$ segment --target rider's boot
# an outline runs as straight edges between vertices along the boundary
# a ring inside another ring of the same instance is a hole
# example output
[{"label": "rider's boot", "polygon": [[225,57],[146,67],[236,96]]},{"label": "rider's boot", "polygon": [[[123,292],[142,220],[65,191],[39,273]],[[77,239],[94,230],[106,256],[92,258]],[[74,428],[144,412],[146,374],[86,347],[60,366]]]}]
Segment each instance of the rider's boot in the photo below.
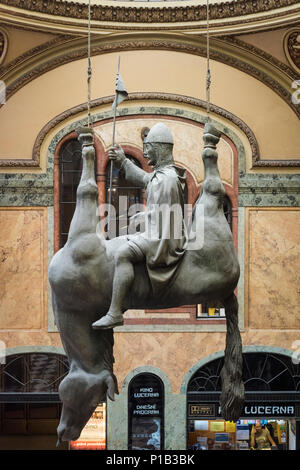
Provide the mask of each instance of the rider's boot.
[{"label": "rider's boot", "polygon": [[113,312],[109,311],[106,315],[102,317],[91,325],[95,329],[108,329],[123,325],[124,321],[122,312]]}]

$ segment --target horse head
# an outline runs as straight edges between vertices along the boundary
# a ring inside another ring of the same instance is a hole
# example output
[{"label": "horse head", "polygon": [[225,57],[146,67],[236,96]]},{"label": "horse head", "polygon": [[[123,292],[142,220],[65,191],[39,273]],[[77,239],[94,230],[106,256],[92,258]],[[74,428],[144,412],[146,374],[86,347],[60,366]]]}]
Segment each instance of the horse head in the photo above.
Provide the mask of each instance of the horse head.
[{"label": "horse head", "polygon": [[92,415],[98,404],[105,401],[107,396],[114,401],[114,392],[118,393],[117,388],[116,380],[115,376],[105,369],[98,374],[88,373],[81,369],[78,369],[74,371],[70,370],[69,374],[64,378],[59,387],[59,394],[62,401],[63,405],[60,423],[57,429],[58,439],[58,447],[62,441],[77,440],[83,428]]}]

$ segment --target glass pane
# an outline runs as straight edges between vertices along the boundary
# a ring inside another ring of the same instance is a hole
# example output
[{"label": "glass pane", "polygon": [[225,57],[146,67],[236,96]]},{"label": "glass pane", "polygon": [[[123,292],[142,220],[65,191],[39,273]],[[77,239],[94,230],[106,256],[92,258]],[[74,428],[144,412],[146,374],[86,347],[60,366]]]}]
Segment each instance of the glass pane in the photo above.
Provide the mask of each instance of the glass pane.
[{"label": "glass pane", "polygon": [[68,238],[68,234],[61,234],[60,241],[60,246],[63,247],[66,243]]},{"label": "glass pane", "polygon": [[230,200],[228,196],[226,195],[224,199],[223,208],[226,219],[230,227],[230,228],[232,232],[232,205]]},{"label": "glass pane", "polygon": [[71,172],[65,172],[63,175],[63,181],[61,185],[60,200],[63,202],[72,202],[74,201],[73,194],[73,175],[75,175]]},{"label": "glass pane", "polygon": [[30,365],[30,392],[53,392],[57,390],[57,380],[59,376],[58,362],[56,356],[57,355],[39,354],[31,354],[29,363]]},{"label": "glass pane", "polygon": [[6,364],[3,371],[3,391],[8,392],[25,392],[25,383],[24,360],[24,356],[11,356],[7,358]]},{"label": "glass pane", "polygon": [[80,142],[76,139],[72,139],[62,146],[60,154],[60,163],[65,171],[71,170],[76,171],[81,170],[82,166],[81,150],[81,146]]},{"label": "glass pane", "polygon": [[[293,376],[293,370],[290,359],[286,357],[268,353],[248,353],[243,355],[243,380],[246,391],[297,391],[298,376]],[[221,382],[220,373],[224,362],[224,358],[220,358],[207,364],[199,369],[190,380],[188,388],[188,392],[197,391],[207,391],[212,390],[221,391]]]},{"label": "glass pane", "polygon": [[[81,145],[77,139],[72,139],[62,146],[60,154],[60,246],[63,246],[67,240],[67,236],[72,218],[75,210],[76,202],[76,194],[78,185],[80,181],[82,168],[82,162]],[[95,175],[96,173],[96,159],[95,161]]]},{"label": "glass pane", "polygon": [[68,234],[70,225],[75,211],[76,205],[76,203],[61,203],[61,230],[62,234]]},{"label": "glass pane", "polygon": [[[116,231],[111,233],[110,237],[115,236],[126,235],[128,232],[128,226],[129,222],[128,213],[129,208],[133,205],[142,203],[142,189],[138,187],[132,187],[132,184],[125,180],[125,176],[123,171],[118,169],[113,165],[113,174],[111,192],[111,205],[115,208],[116,218]],[[106,168],[106,202],[109,203],[110,185],[110,169],[111,163],[109,162]],[[139,167],[141,166],[139,162],[127,154],[126,157]],[[114,220],[111,215],[111,221]]]}]

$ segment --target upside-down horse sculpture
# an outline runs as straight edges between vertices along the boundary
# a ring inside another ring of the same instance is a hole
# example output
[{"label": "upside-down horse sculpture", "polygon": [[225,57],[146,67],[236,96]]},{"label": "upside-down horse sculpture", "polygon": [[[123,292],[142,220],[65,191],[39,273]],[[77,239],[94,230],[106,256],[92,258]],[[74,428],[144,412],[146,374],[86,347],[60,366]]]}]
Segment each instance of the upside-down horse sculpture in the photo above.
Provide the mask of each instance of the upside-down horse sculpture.
[{"label": "upside-down horse sculpture", "polygon": [[[240,415],[244,398],[244,388],[242,380],[242,346],[238,323],[238,303],[234,293],[239,277],[239,266],[233,243],[232,234],[223,211],[224,188],[218,171],[216,146],[221,135],[211,123],[206,123],[204,130],[204,149],[202,155],[205,171],[201,193],[195,205],[189,230],[180,251],[175,247],[174,253],[181,252],[175,262],[168,263],[173,276],[167,276],[167,287],[162,295],[157,295],[154,287],[165,281],[164,275],[156,277],[156,284],[152,283],[151,272],[155,274],[155,265],[149,267],[149,258],[141,256],[130,267],[132,273],[127,294],[118,295],[121,290],[120,253],[124,252],[130,237],[118,237],[108,240],[97,232],[99,217],[97,209],[98,191],[95,179],[94,163],[95,155],[92,130],[85,128],[78,130],[78,138],[82,145],[83,170],[78,188],[76,207],[65,246],[56,253],[49,266],[49,278],[52,290],[53,308],[56,322],[70,365],[70,371],[60,384],[59,392],[63,405],[58,431],[58,442],[65,440],[76,440],[98,404],[108,398],[114,401],[114,394],[118,392],[117,380],[113,372],[113,327],[123,322],[119,312],[117,322],[113,321],[112,305],[116,305],[122,296],[121,314],[128,309],[160,309],[219,300],[225,308],[227,330],[224,363],[221,373],[222,391],[220,400],[222,415],[225,420],[236,421]],[[169,179],[176,178],[173,160],[167,162],[167,168],[158,168],[157,175],[167,175]],[[172,141],[156,139],[157,156]],[[203,233],[203,242],[197,245],[195,241],[199,233]]]}]

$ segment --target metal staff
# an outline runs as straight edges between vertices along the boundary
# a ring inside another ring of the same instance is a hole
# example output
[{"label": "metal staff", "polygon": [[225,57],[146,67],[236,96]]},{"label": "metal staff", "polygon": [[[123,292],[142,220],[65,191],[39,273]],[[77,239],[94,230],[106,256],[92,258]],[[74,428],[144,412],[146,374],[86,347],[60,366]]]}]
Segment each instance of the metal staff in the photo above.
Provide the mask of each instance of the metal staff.
[{"label": "metal staff", "polygon": [[[115,142],[116,120],[116,114],[117,106],[129,96],[127,92],[123,81],[120,75],[120,55],[118,58],[117,74],[116,79],[115,98],[112,106],[113,110],[113,128],[112,145],[114,148]],[[112,192],[112,187],[113,165],[113,160],[111,160],[110,173],[109,199],[108,216],[108,227],[110,223],[111,196]]]}]

